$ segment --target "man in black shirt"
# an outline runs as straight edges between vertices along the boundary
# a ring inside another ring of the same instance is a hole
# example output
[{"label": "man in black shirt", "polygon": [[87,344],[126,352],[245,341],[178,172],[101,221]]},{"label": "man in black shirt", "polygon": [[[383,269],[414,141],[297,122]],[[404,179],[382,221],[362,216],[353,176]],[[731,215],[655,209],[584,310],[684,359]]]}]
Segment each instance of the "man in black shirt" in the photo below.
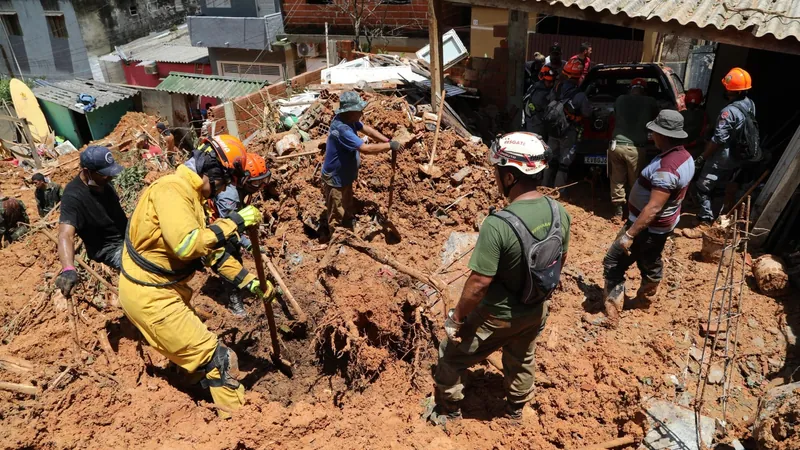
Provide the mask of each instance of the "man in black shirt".
[{"label": "man in black shirt", "polygon": [[120,204],[119,198],[109,182],[123,170],[122,166],[116,164],[108,148],[100,146],[90,146],[80,154],[81,172],[65,187],[61,202],[59,226],[58,249],[62,270],[55,282],[65,296],[70,294],[72,289],[79,279],[74,266],[74,237],[76,233],[84,241],[88,257],[116,269],[120,268],[124,235],[127,224],[127,218]]}]

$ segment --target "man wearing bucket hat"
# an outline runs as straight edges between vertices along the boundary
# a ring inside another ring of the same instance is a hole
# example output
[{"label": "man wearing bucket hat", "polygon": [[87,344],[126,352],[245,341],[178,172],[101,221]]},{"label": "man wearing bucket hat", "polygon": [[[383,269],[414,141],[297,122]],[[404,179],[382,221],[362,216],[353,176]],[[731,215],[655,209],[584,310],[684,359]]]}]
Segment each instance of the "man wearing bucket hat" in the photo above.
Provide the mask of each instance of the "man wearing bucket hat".
[{"label": "man wearing bucket hat", "polygon": [[109,149],[102,146],[89,146],[80,155],[80,173],[65,187],[61,201],[58,238],[58,252],[62,270],[56,279],[56,284],[67,297],[78,280],[74,265],[74,237],[76,233],[83,241],[89,258],[116,269],[120,269],[123,239],[128,220],[120,204],[119,199],[110,181],[122,172],[123,167],[116,163]]},{"label": "man wearing bucket hat", "polygon": [[609,249],[603,262],[605,283],[604,294],[606,325],[616,327],[623,308],[625,276],[627,270],[635,261],[641,273],[642,281],[636,296],[646,307],[655,297],[663,272],[662,252],[667,239],[679,221],[682,203],[694,174],[695,168],[692,155],[679,143],[688,136],[683,129],[683,116],[675,110],[662,110],[655,119],[647,124],[647,129],[652,131],[656,147],[662,152],[642,170],[631,191],[628,202],[628,220]]},{"label": "man wearing bucket hat", "polygon": [[424,417],[437,425],[461,416],[459,403],[464,398],[462,377],[468,368],[484,360],[496,350],[501,349],[507,402],[505,415],[513,419],[520,419],[525,405],[534,398],[535,340],[545,327],[551,296],[558,284],[569,245],[571,217],[558,202],[539,193],[536,188],[542,184],[549,149],[537,134],[515,131],[494,142],[489,153],[489,163],[493,165],[498,192],[511,203],[505,209],[491,214],[483,223],[468,266],[472,271],[465,284],[459,302],[449,312],[445,322],[446,337],[439,346],[439,358],[434,376],[435,394],[426,400]]},{"label": "man wearing bucket hat", "polygon": [[[356,91],[347,91],[340,95],[340,107],[335,111],[336,115],[331,123],[321,174],[327,211],[327,219],[328,233],[322,237],[329,237],[336,226],[350,227],[354,216],[353,193],[353,184],[357,177],[361,155],[378,154],[392,150],[397,152],[402,146],[398,141],[392,141],[373,128],[360,122],[366,103]],[[377,143],[366,143],[357,135],[359,131]]]}]

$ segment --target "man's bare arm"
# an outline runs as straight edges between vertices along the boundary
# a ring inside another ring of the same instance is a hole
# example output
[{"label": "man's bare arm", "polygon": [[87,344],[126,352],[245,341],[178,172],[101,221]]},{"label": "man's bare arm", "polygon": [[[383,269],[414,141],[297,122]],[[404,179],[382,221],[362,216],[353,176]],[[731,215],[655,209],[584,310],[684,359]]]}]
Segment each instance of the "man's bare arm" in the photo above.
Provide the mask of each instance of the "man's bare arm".
[{"label": "man's bare arm", "polygon": [[653,189],[648,203],[639,215],[634,223],[627,232],[631,237],[635,237],[643,230],[649,226],[655,218],[657,214],[661,211],[668,200],[670,196],[670,193],[661,190]]},{"label": "man's bare arm", "polygon": [[363,154],[368,154],[368,155],[381,153],[386,152],[390,150],[390,144],[388,143],[365,144],[367,143],[361,145],[358,150]]},{"label": "man's bare arm", "polygon": [[62,268],[63,269],[69,267],[74,267],[74,239],[76,231],[75,227],[71,225],[62,223],[63,224],[59,224],[58,241],[58,253]]},{"label": "man's bare arm", "polygon": [[455,308],[454,315],[454,319],[458,322],[463,322],[466,317],[470,314],[485,296],[494,277],[483,275],[477,272],[472,271],[465,284],[459,301]]}]

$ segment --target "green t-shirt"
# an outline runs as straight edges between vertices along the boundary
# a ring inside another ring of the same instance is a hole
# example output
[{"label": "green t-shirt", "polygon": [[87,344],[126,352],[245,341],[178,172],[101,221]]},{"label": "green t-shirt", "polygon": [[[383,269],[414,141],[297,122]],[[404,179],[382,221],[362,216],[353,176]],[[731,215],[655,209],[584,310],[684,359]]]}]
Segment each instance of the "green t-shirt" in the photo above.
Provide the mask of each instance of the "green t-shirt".
[{"label": "green t-shirt", "polygon": [[626,94],[617,98],[615,105],[615,126],[613,134],[614,138],[619,145],[628,145],[643,146],[647,144],[647,132],[646,125],[658,115],[658,105],[654,98],[644,95],[636,95]]},{"label": "green t-shirt", "polygon": [[[510,319],[534,313],[536,309],[518,302],[519,292],[523,289],[526,277],[521,246],[517,237],[511,227],[504,220],[490,215],[482,224],[476,245],[468,265],[470,269],[483,275],[494,277],[481,304],[490,314],[502,319]],[[515,201],[505,209],[515,214],[528,226],[534,236],[540,240],[546,237],[552,222],[552,212],[546,199],[542,197],[537,199]],[[562,233],[564,253],[568,250],[571,217],[559,202],[558,207],[561,213]]]}]

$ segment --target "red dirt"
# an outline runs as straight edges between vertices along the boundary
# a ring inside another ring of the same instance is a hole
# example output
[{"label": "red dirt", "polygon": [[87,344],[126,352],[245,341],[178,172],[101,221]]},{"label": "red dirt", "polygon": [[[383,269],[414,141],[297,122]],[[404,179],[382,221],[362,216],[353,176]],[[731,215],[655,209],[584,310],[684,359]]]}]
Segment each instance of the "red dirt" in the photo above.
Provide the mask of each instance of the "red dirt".
[{"label": "red dirt", "polygon": [[[717,266],[696,260],[701,241],[672,238],[665,251],[666,273],[657,301],[647,310],[624,311],[619,330],[594,327],[580,320],[586,309],[597,308],[602,284],[602,258],[618,227],[587,210],[591,194],[580,185],[563,197],[573,222],[569,261],[537,351],[537,398],[519,425],[497,417],[504,407],[502,377],[490,364],[478,365],[469,373],[463,419],[444,430],[422,422],[420,402],[431,393],[437,341],[442,338],[441,303],[430,300],[416,288],[417,281],[346,245],[328,253],[302,221],[313,224],[322,212],[322,198],[316,179],[321,156],[271,165],[280,180],[277,197],[259,201],[271,234],[263,239],[294,295],[312,319],[308,335],[282,336],[285,354],[294,361],[295,377],[289,380],[269,363],[270,341],[260,303],[248,299],[249,318],[236,320],[225,310],[220,281],[214,276],[198,275],[191,284],[199,291],[193,301],[208,326],[239,354],[248,403],[229,421],[218,420],[214,411],[201,405],[210,401],[208,393],[185,382],[157,352],[144,345],[144,359],[137,350],[138,332],[112,305],[101,311],[81,300],[80,332],[84,361],[48,391],[55,377],[72,363],[71,343],[66,312],[57,310],[47,291],[58,268],[55,246],[40,234],[0,251],[0,337],[5,340],[0,352],[34,362],[34,372],[22,375],[0,369],[0,381],[36,384],[43,392],[35,398],[0,390],[0,440],[5,448],[322,448],[575,448],[631,434],[641,435],[642,401],[650,396],[676,402],[680,395],[665,376],[682,377],[682,364],[692,343],[702,345],[698,324],[704,322]],[[420,175],[418,165],[426,161],[434,134],[399,155],[391,219],[401,235],[400,243],[387,243],[373,216],[385,217],[391,168],[387,154],[364,158],[355,193],[360,211],[354,232],[381,252],[429,275],[441,267],[440,249],[452,231],[475,232],[490,205],[501,206],[491,172],[484,167],[485,147],[466,144],[446,130],[436,162],[445,175],[436,181]],[[757,398],[765,389],[765,375],[780,370],[788,345],[780,330],[786,319],[782,304],[745,288],[744,313],[739,336],[740,367],[752,372],[753,386],[749,388],[739,371],[734,371],[728,415],[733,437],[742,437],[755,414]],[[718,418],[721,386],[708,386],[704,413]],[[438,276],[443,282],[463,283],[466,257]],[[402,115],[372,122],[388,135],[408,123]],[[111,363],[97,342],[96,331],[107,332],[117,360]],[[447,178],[465,165],[473,165],[473,173],[456,189]],[[80,298],[110,299],[90,281]],[[697,379],[690,367],[685,383],[693,396]],[[632,268],[627,290],[634,293],[640,276]],[[278,308],[278,325],[288,322],[285,308]],[[439,217],[435,214],[470,192]],[[13,183],[1,186],[11,192]]]}]

